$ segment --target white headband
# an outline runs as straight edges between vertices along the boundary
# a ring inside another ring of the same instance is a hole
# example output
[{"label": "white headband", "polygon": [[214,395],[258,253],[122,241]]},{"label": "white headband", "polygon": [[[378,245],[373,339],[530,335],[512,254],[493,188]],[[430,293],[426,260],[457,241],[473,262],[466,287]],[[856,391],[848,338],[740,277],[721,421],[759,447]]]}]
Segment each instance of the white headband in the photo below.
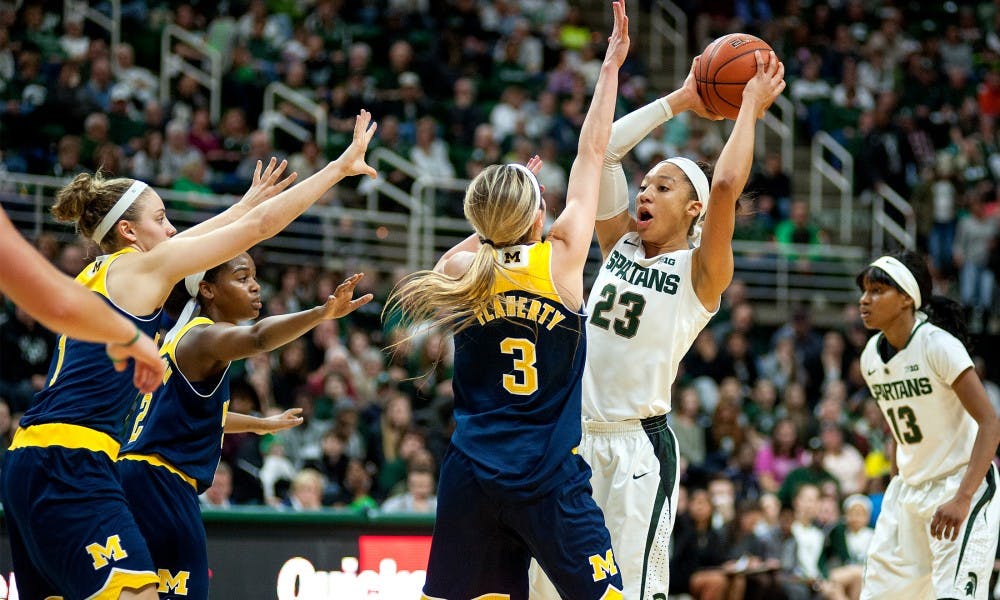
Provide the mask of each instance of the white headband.
[{"label": "white headband", "polygon": [[710,194],[710,188],[708,180],[703,170],[693,161],[684,157],[673,157],[665,161],[679,167],[685,174],[694,188],[698,199],[702,204],[698,219],[695,222],[692,234],[689,239],[694,247],[700,246],[703,220],[707,210]]},{"label": "white headband", "polygon": [[90,239],[99,244],[104,237],[125,212],[146,189],[149,185],[136,179],[131,186],[126,190],[112,208],[104,217],[92,234]]},{"label": "white headband", "polygon": [[163,344],[170,342],[176,337],[187,323],[192,319],[199,308],[197,297],[200,283],[204,277],[206,271],[202,271],[185,277],[184,282],[185,288],[191,297],[186,303],[173,327],[165,334]]},{"label": "white headband", "polygon": [[887,256],[883,256],[870,263],[870,266],[880,268],[908,295],[914,300],[915,309],[921,308],[922,304],[922,298],[918,284],[913,274],[904,264],[894,257]]},{"label": "white headband", "polygon": [[534,174],[525,166],[518,163],[509,163],[505,166],[516,168],[514,169],[522,171],[528,175],[529,179],[532,183],[537,201],[537,205],[540,209],[542,202],[542,198],[540,186]]}]

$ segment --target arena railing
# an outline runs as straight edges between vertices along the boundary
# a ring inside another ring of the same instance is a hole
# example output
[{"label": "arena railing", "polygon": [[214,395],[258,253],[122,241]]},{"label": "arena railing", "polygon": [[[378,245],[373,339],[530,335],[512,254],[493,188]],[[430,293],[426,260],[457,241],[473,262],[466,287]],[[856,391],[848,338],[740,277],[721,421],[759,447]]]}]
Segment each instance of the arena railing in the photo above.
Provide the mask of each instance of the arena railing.
[{"label": "arena railing", "polygon": [[[872,244],[873,250],[876,255],[882,254],[886,249],[885,240],[886,234],[892,238],[901,246],[906,249],[913,250],[916,245],[916,221],[914,209],[900,194],[884,183],[880,183],[875,186],[873,198],[873,215]],[[904,218],[902,227],[886,210],[886,202]]]},{"label": "arena railing", "polygon": [[[853,194],[854,160],[849,151],[826,132],[820,131],[813,136],[811,148],[810,191],[810,207],[813,215],[820,215],[823,209],[824,187],[824,180],[832,184],[839,193],[839,225],[834,228],[841,243],[848,244],[853,240],[853,218],[854,198]],[[835,157],[836,162],[828,160],[828,154]]]},{"label": "arena railing", "polygon": [[669,46],[673,61],[673,75],[680,83],[689,70],[689,60],[687,50],[687,42],[688,20],[684,12],[673,2],[669,0],[658,0],[652,3],[649,14],[650,19],[648,48],[649,54],[648,64],[651,70],[663,69],[664,64],[665,46]]},{"label": "arena railing", "polygon": [[[221,90],[223,57],[219,50],[207,44],[205,39],[172,24],[168,24],[164,27],[161,38],[160,93],[160,101],[165,107],[169,102],[172,88],[170,79],[179,74],[189,75],[209,91],[210,115],[213,123],[218,123],[221,113]],[[202,59],[202,67],[196,66],[174,52],[172,45],[174,41],[182,42],[200,55]]]},{"label": "arena railing", "polygon": [[[114,57],[118,46],[121,42],[121,0],[111,0],[107,2],[110,12],[110,16],[90,6],[87,2],[78,0],[65,0],[63,7],[63,16],[64,22],[75,17],[90,21],[108,32],[110,39],[110,56]],[[118,73],[118,65],[116,60],[111,60],[112,72]]]},{"label": "arena railing", "polygon": [[[321,150],[325,150],[327,146],[327,138],[329,130],[326,108],[299,92],[280,82],[273,82],[265,88],[264,101],[264,107],[261,122],[271,140],[274,128],[281,129],[302,142],[313,139]],[[314,122],[313,131],[285,115],[276,109],[276,102],[280,100],[290,104],[310,115]]]}]

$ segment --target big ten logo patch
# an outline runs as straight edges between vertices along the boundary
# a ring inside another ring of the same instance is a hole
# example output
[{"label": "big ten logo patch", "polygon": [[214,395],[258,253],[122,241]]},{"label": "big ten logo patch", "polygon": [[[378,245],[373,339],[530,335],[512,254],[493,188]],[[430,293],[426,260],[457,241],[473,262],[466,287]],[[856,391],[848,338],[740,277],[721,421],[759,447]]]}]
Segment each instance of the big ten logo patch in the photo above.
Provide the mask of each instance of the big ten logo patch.
[{"label": "big ten logo patch", "polygon": [[116,561],[124,559],[128,556],[127,552],[122,548],[120,538],[118,534],[108,537],[104,545],[96,542],[90,544],[85,547],[85,551],[90,555],[93,561],[93,568],[97,570],[108,565],[110,561]]},{"label": "big ten logo patch", "polygon": [[157,575],[160,581],[157,592],[162,593],[173,593],[177,595],[186,596],[188,592],[187,586],[190,575],[190,571],[179,571],[176,575],[165,569],[158,569]]},{"label": "big ten logo patch", "polygon": [[599,554],[590,556],[588,560],[593,570],[593,581],[597,582],[605,579],[609,576],[617,575],[618,571],[613,555],[613,551],[610,548],[603,557]]}]

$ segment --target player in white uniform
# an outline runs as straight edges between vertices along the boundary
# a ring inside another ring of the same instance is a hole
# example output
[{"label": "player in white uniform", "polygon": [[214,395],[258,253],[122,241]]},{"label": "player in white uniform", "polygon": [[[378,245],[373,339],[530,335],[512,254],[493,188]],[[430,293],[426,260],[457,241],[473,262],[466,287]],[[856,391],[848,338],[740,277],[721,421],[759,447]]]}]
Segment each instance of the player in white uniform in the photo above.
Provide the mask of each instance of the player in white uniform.
[{"label": "player in white uniform", "polygon": [[861,315],[866,327],[880,331],[868,341],[860,360],[866,383],[890,425],[896,445],[894,462],[898,472],[887,487],[867,559],[861,599],[902,598],[909,600],[960,599],[986,600],[1000,529],[1000,498],[997,494],[998,471],[991,461],[1000,443],[1000,419],[990,404],[964,343],[965,327],[959,304],[945,298],[932,296],[930,275],[922,258],[910,251],[878,258],[858,276]]},{"label": "player in white uniform", "polygon": [[[684,109],[715,120],[698,98],[692,70],[682,88],[620,119],[613,126],[601,184],[596,230],[605,261],[590,292],[587,308],[587,359],[583,383],[583,437],[578,451],[592,467],[593,496],[603,510],[624,583],[624,599],[666,600],[668,589],[668,544],[675,516],[678,477],[677,442],[665,419],[671,408],[670,391],[679,363],[719,305],[721,295],[733,276],[732,238],[738,201],[749,174],[753,158],[755,124],[784,88],[784,66],[773,56],[757,54],[758,72],[746,87],[742,106],[731,135],[719,157],[711,184],[705,167],[680,156],[658,163],[645,175],[637,198],[636,218],[629,214],[627,186],[620,158],[656,127]],[[558,595],[536,567],[532,571],[532,599],[558,599]]]}]

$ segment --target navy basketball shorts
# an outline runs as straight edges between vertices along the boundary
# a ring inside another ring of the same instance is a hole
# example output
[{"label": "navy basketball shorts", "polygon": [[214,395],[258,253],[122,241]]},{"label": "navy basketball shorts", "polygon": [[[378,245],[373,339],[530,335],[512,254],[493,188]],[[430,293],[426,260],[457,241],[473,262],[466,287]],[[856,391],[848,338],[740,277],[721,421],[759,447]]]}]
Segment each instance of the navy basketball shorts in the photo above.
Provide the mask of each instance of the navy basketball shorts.
[{"label": "navy basketball shorts", "polygon": [[124,491],[141,532],[146,540],[159,580],[158,590],[161,599],[183,599],[192,600],[207,599],[209,594],[209,580],[205,530],[201,517],[199,502],[195,488],[165,468],[134,460],[119,459],[118,466]]},{"label": "navy basketball shorts", "polygon": [[608,600],[621,598],[622,582],[602,513],[591,496],[590,469],[576,454],[567,459],[574,462],[572,476],[550,493],[538,498],[520,500],[483,486],[478,482],[466,457],[450,447],[443,461],[439,486],[437,514],[423,597],[432,600],[466,600],[479,597],[492,597],[525,600],[528,596],[528,568],[532,556],[536,559],[564,598],[579,600]]},{"label": "navy basketball shorts", "polygon": [[70,600],[90,598],[118,598],[122,589],[137,589],[158,581],[148,549],[124,497],[114,463],[108,455],[90,450],[31,446],[7,451],[0,477],[0,494],[4,507],[4,515],[10,536],[12,560],[20,599],[39,600],[54,596]]}]

